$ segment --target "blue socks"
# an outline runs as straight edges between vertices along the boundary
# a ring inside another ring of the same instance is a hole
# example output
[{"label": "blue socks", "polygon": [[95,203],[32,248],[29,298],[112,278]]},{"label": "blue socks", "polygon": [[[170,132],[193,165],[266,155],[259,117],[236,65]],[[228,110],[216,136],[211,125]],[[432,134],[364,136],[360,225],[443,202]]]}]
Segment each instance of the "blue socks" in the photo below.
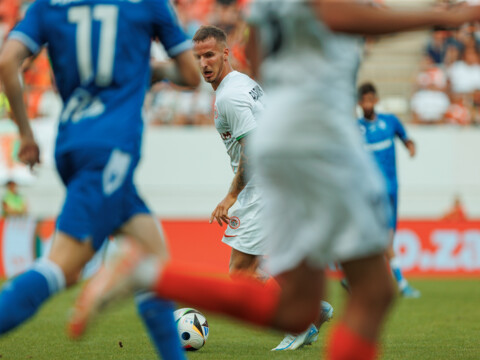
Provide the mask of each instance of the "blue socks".
[{"label": "blue socks", "polygon": [[46,299],[65,288],[65,278],[60,268],[50,260],[43,258],[36,262],[31,269],[18,276],[5,284],[0,294],[0,335],[4,334],[21,324],[35,314],[38,309]]},{"label": "blue socks", "polygon": [[403,277],[402,271],[401,271],[399,262],[397,258],[392,258],[390,261],[390,265],[393,275],[397,282],[398,286],[400,290],[404,289],[408,284],[407,280]]},{"label": "blue socks", "polygon": [[[30,270],[7,282],[0,293],[0,335],[5,334],[33,316],[45,300],[65,288],[65,278],[60,268],[54,263],[44,257],[35,263]],[[162,300],[149,293],[141,293],[136,295],[136,301],[139,314],[142,318],[148,330],[150,337],[158,352],[163,359],[174,360],[186,360],[178,335],[177,328],[173,316],[174,306],[172,302]]]},{"label": "blue socks", "polygon": [[154,294],[141,292],[135,295],[135,299],[137,306],[138,312],[148,330],[152,342],[163,359],[174,360],[186,360],[183,350],[181,346],[176,325],[173,317],[174,305],[172,302],[163,300],[154,296]]}]

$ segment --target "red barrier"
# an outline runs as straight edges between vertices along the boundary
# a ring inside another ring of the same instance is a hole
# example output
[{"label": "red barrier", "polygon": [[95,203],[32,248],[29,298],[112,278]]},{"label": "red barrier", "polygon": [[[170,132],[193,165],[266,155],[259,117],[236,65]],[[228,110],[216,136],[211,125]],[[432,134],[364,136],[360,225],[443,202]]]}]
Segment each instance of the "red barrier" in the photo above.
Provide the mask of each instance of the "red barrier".
[{"label": "red barrier", "polygon": [[394,242],[396,253],[400,260],[404,273],[415,275],[459,275],[480,276],[480,221],[453,222],[429,220],[404,220],[399,222],[399,226]]},{"label": "red barrier", "polygon": [[[394,244],[403,270],[406,275],[480,276],[480,221],[453,222],[430,220],[406,220],[400,221]],[[164,220],[162,223],[166,233],[173,259],[206,265],[222,271],[227,271],[230,248],[221,242],[224,229],[215,224],[210,224],[206,221]]]},{"label": "red barrier", "polygon": [[[452,222],[428,220],[400,220],[395,242],[396,251],[405,275],[475,276],[480,277],[480,221]],[[225,227],[220,227],[217,223],[209,224],[207,220],[163,220],[162,225],[165,232],[173,260],[188,263],[193,263],[210,271],[227,272],[230,253],[230,248],[221,242],[222,237]],[[37,235],[43,244],[47,243],[53,235],[54,229],[54,220],[43,220],[37,228]],[[0,259],[0,276],[4,275],[1,270],[6,262],[3,250]],[[0,243],[5,243],[4,239],[0,238]]]},{"label": "red barrier", "polygon": [[207,267],[209,271],[213,271],[228,272],[228,266],[231,248],[225,244],[221,242],[226,226],[221,227],[216,223],[210,224],[205,220],[192,221],[176,220],[163,220],[162,225],[166,235],[172,258],[177,261],[192,263]]},{"label": "red barrier", "polygon": [[[220,227],[217,223],[209,224],[207,220],[162,220],[161,223],[168,243],[168,247],[172,258],[176,261],[187,263],[194,263],[200,266],[208,267],[209,271],[228,272],[228,265],[230,254],[230,247],[222,243],[221,240],[226,227]],[[41,221],[37,228],[37,235],[40,242],[39,249],[45,248],[47,243],[52,239],[55,228],[54,220],[50,219]]]}]

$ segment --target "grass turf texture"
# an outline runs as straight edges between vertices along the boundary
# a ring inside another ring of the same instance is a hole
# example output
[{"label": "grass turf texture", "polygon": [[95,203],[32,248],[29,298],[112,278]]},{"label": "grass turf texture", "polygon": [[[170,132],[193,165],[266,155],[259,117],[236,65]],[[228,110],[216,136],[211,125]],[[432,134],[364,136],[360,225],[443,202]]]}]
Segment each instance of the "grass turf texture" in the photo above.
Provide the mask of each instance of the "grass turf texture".
[{"label": "grass turf texture", "polygon": [[[479,279],[461,280],[428,280],[412,281],[413,285],[423,292],[420,299],[398,299],[395,307],[388,319],[383,338],[383,359],[411,359],[463,359],[480,359],[480,300],[480,283]],[[82,341],[75,342],[68,340],[64,332],[67,313],[80,289],[76,287],[51,300],[42,308],[34,319],[10,334],[0,338],[0,360],[23,359],[45,360],[60,359],[156,359],[155,353],[138,317],[132,300],[112,309],[96,323]],[[205,312],[211,329],[207,344],[200,351],[186,354],[189,359],[227,360],[232,359],[318,359],[324,345],[325,335],[338,318],[344,296],[343,290],[337,282],[331,281],[329,285],[330,301],[335,308],[334,319],[321,328],[319,342],[294,352],[271,352],[270,349],[276,346],[282,338],[283,334],[251,327]]]}]

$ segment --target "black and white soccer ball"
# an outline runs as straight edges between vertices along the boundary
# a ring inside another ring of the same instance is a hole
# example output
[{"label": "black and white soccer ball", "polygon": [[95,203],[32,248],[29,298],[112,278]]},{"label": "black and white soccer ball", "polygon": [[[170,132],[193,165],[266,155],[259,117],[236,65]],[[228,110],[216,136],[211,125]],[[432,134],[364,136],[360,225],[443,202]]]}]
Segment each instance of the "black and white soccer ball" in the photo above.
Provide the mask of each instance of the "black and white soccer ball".
[{"label": "black and white soccer ball", "polygon": [[192,308],[184,308],[174,311],[174,318],[176,323],[182,347],[188,351],[196,351],[203,347],[208,337],[209,331],[208,323],[204,315],[198,311]]}]

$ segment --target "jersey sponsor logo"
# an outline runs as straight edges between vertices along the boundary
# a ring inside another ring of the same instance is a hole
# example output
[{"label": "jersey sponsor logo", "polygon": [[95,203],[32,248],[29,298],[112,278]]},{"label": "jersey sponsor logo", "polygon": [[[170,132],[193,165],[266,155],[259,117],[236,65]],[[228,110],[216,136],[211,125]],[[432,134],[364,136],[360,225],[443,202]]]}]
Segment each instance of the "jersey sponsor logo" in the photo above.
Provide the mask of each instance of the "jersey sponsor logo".
[{"label": "jersey sponsor logo", "polygon": [[252,97],[254,101],[257,101],[262,95],[263,97],[263,92],[261,88],[257,85],[248,93],[252,96]]},{"label": "jersey sponsor logo", "polygon": [[228,140],[232,138],[232,134],[229,132],[224,132],[226,133],[221,133],[220,135],[223,141],[224,140]]},{"label": "jersey sponsor logo", "polygon": [[384,150],[392,146],[392,144],[393,144],[391,139],[387,139],[379,142],[369,144],[365,144],[365,148],[369,151],[374,151],[372,152]]},{"label": "jersey sponsor logo", "polygon": [[62,112],[60,119],[61,122],[64,123],[70,120],[75,123],[85,118],[97,117],[101,115],[105,110],[105,106],[102,101],[99,97],[93,97],[88,91],[78,88],[73,94],[68,101]]},{"label": "jersey sponsor logo", "polygon": [[238,229],[240,226],[240,219],[238,217],[234,216],[230,218],[229,226],[233,229]]},{"label": "jersey sponsor logo", "polygon": [[214,119],[218,119],[218,115],[219,117],[218,112],[216,105],[214,107]]}]

